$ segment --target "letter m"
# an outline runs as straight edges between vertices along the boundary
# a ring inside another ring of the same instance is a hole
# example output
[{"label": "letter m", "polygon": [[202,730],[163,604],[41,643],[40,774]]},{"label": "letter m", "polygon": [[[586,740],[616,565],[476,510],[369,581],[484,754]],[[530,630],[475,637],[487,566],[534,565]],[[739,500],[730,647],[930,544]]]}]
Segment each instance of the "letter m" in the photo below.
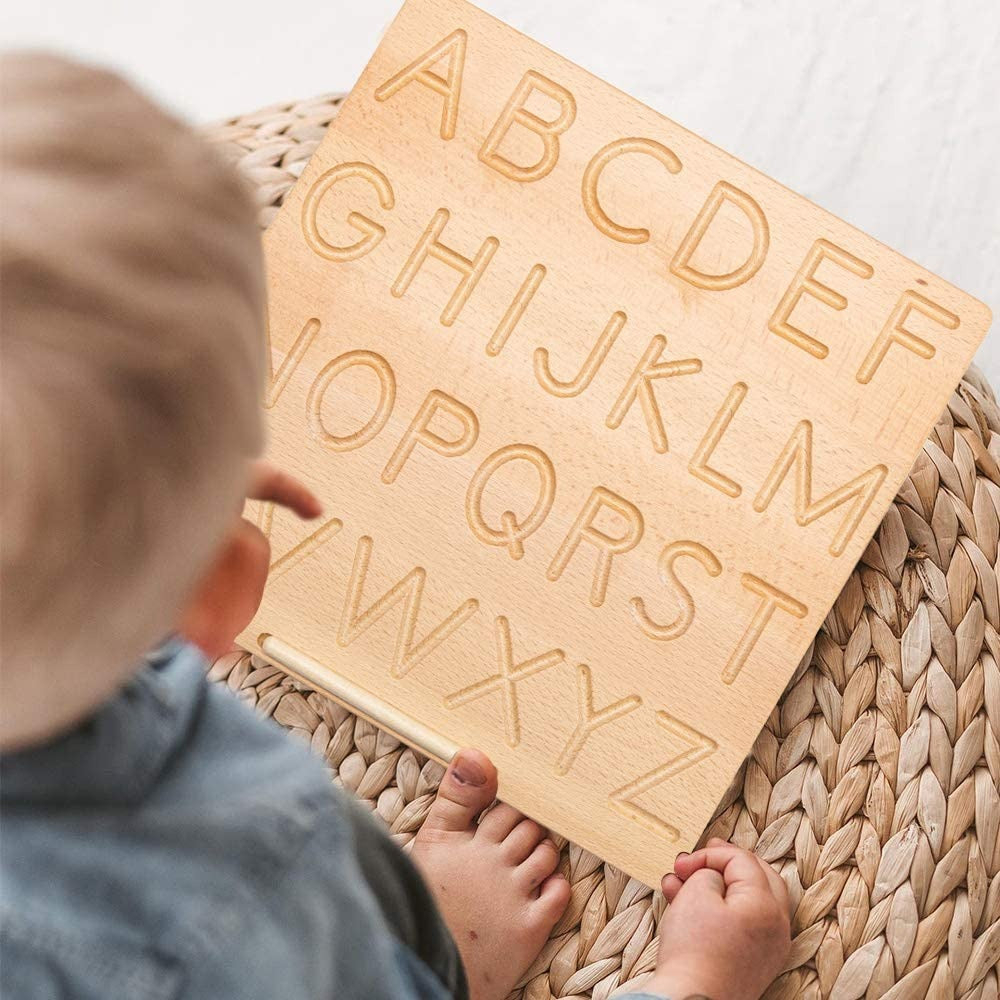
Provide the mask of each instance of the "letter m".
[{"label": "letter m", "polygon": [[805,526],[849,501],[853,501],[829,547],[830,554],[837,557],[842,554],[884,481],[888,471],[885,465],[876,465],[824,496],[813,501],[812,494],[812,423],[803,419],[796,427],[756,497],[752,505],[759,513],[767,508],[793,466],[795,470],[795,519],[800,526]]}]

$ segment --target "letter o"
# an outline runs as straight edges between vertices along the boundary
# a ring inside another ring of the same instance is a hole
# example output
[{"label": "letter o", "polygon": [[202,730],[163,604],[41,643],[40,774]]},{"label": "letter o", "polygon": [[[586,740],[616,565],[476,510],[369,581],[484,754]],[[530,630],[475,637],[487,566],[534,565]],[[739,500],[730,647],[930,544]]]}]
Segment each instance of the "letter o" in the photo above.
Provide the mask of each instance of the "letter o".
[{"label": "letter o", "polygon": [[[331,451],[344,452],[359,448],[371,441],[385,426],[394,405],[396,388],[393,371],[386,360],[374,352],[358,350],[343,354],[329,362],[320,372],[310,389],[306,404],[310,430],[314,438]],[[321,409],[325,393],[334,379],[345,370],[357,366],[368,367],[376,373],[380,386],[379,402],[371,418],[357,431],[352,434],[341,436],[330,433],[323,424]]]}]

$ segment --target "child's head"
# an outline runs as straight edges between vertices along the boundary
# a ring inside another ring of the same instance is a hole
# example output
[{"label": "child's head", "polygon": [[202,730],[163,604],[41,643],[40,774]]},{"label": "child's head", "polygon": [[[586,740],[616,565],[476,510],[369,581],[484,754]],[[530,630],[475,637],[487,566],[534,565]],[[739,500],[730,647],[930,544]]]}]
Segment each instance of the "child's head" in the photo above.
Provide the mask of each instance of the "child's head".
[{"label": "child's head", "polygon": [[0,744],[14,746],[42,738],[77,720],[118,686],[149,647],[172,630],[231,532],[262,436],[258,406],[263,367],[263,288],[260,246],[251,203],[236,177],[198,137],[114,75],[43,55],[13,55],[2,60],[0,276],[0,513],[2,562]]}]

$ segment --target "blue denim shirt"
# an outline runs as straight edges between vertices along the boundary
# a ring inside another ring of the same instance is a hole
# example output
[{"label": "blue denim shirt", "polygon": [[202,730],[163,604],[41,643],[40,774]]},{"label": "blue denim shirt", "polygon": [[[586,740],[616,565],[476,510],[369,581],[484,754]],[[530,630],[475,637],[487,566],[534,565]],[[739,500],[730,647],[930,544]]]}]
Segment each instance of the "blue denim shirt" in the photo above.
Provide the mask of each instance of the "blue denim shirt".
[{"label": "blue denim shirt", "polygon": [[175,643],[140,672],[128,686],[74,732],[43,747],[6,755],[0,761],[2,805],[0,932],[0,994],[13,1000],[67,997],[107,1000],[225,1000],[319,1000],[336,997],[396,1000],[466,995],[465,977],[452,941],[415,869],[370,817],[332,787],[322,761],[205,679],[205,662],[195,649]]}]

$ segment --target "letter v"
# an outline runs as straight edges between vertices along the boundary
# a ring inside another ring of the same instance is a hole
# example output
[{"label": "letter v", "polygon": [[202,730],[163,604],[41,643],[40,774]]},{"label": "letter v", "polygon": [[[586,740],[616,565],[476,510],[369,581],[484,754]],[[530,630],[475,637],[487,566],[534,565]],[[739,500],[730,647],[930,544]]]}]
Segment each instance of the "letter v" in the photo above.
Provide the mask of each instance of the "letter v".
[{"label": "letter v", "polygon": [[319,331],[321,325],[318,319],[312,318],[306,321],[291,348],[275,372],[271,348],[270,330],[268,330],[267,354],[268,360],[268,382],[264,398],[264,409],[270,409],[274,407],[292,375]]},{"label": "letter v", "polygon": [[[337,518],[329,518],[305,538],[270,563],[268,580],[273,581],[296,566],[339,532],[344,524]],[[259,504],[254,522],[269,541],[272,533],[275,505],[273,501],[267,501]]]}]

